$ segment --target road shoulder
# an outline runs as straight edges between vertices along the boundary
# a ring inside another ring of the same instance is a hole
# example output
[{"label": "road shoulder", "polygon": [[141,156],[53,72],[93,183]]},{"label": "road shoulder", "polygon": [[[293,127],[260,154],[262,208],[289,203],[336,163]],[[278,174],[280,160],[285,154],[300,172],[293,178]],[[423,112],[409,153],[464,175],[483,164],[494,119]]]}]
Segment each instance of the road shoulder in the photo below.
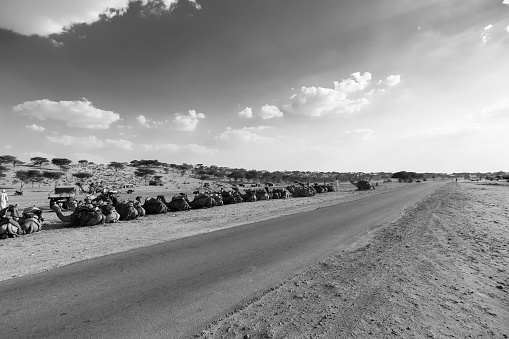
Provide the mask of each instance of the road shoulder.
[{"label": "road shoulder", "polygon": [[232,314],[213,324],[198,336],[204,338],[284,338],[390,337],[411,338],[470,337],[504,338],[509,336],[509,283],[508,228],[509,187],[449,184],[405,212],[399,220],[375,230],[365,239],[346,251],[338,253],[315,265]]}]

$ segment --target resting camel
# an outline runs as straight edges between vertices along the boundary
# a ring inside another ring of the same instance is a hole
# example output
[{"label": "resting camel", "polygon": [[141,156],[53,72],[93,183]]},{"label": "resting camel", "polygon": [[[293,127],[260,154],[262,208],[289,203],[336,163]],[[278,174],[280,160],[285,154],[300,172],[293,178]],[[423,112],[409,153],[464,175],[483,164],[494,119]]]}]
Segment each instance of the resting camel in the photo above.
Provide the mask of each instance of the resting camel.
[{"label": "resting camel", "polygon": [[269,191],[267,187],[264,188],[266,189],[262,189],[256,190],[255,195],[256,193],[256,198],[258,201],[265,200],[269,200],[270,198]]},{"label": "resting camel", "polygon": [[138,216],[141,217],[146,215],[146,212],[142,204],[141,200],[141,196],[137,196],[135,199],[134,203],[134,207],[137,211],[138,212]]},{"label": "resting camel", "polygon": [[42,229],[43,223],[42,210],[34,206],[23,210],[22,215],[19,219],[18,222],[20,226],[21,230],[24,234],[29,234],[37,232]]},{"label": "resting camel", "polygon": [[181,193],[172,197],[171,201],[169,202],[166,201],[164,196],[162,195],[158,196],[168,208],[169,210],[173,212],[178,211],[186,211],[191,209],[187,195],[183,193]]},{"label": "resting camel", "polygon": [[4,239],[8,237],[13,238],[18,236],[22,234],[21,228],[18,222],[20,216],[16,205],[10,205],[0,211],[0,239]]},{"label": "resting camel", "polygon": [[119,202],[115,208],[116,208],[120,216],[120,220],[130,220],[135,219],[139,216],[138,211],[134,206],[134,202],[130,200],[128,201],[123,201]]},{"label": "resting camel", "polygon": [[92,205],[83,205],[79,206],[72,214],[68,215],[63,215],[61,206],[58,204],[54,204],[52,209],[60,220],[69,224],[68,226],[81,226],[79,227],[88,226],[92,226],[102,224],[105,222],[105,217],[102,213],[99,207],[95,207]]},{"label": "resting camel", "polygon": [[112,204],[107,204],[109,205],[103,205],[101,206],[101,210],[103,214],[105,217],[104,223],[114,223],[119,221],[120,219],[120,215]]},{"label": "resting camel", "polygon": [[254,191],[250,189],[245,190],[245,194],[240,193],[238,187],[232,187],[234,191],[236,191],[241,197],[244,202],[253,202],[257,200],[256,195]]},{"label": "resting camel", "polygon": [[349,179],[350,183],[357,187],[358,190],[366,190],[375,189],[374,185],[373,185],[367,180],[360,180],[356,182],[352,181],[350,177]]}]

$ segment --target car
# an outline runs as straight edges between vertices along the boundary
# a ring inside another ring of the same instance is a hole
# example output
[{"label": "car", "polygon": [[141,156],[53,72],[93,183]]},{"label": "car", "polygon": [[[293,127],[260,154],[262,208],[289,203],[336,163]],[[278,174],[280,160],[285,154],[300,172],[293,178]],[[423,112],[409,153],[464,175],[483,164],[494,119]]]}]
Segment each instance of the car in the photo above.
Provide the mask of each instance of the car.
[{"label": "car", "polygon": [[135,186],[132,184],[123,184],[125,185],[121,185],[117,190],[116,189],[117,193],[125,193],[130,194],[134,192],[135,190]]}]

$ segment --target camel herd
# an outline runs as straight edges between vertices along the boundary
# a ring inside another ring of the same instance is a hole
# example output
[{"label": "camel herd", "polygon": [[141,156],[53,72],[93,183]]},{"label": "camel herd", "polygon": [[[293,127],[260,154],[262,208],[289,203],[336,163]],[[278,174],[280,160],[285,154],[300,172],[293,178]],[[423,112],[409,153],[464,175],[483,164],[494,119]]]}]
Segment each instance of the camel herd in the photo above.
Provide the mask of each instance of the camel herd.
[{"label": "camel herd", "polygon": [[[52,208],[59,219],[69,227],[76,227],[91,226],[109,223],[113,223],[124,220],[132,220],[147,215],[171,212],[186,211],[193,209],[209,208],[224,205],[275,199],[287,199],[291,197],[308,197],[320,193],[335,191],[335,187],[329,184],[323,185],[310,185],[297,182],[285,188],[279,187],[252,189],[246,189],[242,192],[237,185],[233,185],[229,190],[222,188],[218,192],[196,190],[191,201],[184,192],[173,196],[168,202],[163,195],[145,199],[142,203],[142,197],[138,196],[135,200],[128,200],[118,201],[117,195],[105,192],[93,199],[86,198],[84,202],[71,202],[68,207],[65,215],[61,204],[54,204]],[[19,213],[15,205],[11,205],[0,211],[0,238],[16,237],[20,235],[34,233],[40,231],[43,226],[42,210],[36,207],[30,207]]]}]

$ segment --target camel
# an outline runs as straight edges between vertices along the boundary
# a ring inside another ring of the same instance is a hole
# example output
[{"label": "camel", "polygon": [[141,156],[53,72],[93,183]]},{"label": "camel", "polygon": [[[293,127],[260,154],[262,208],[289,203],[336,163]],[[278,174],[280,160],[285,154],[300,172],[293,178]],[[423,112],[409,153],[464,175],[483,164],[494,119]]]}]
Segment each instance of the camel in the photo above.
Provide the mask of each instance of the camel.
[{"label": "camel", "polygon": [[270,198],[269,191],[267,187],[264,188],[266,189],[260,189],[255,191],[256,197],[256,198],[258,201],[265,200],[269,200]]},{"label": "camel", "polygon": [[373,185],[367,180],[360,180],[356,182],[353,182],[351,178],[349,178],[350,183],[357,187],[358,190],[366,190],[375,189],[374,185]]},{"label": "camel", "polygon": [[168,208],[164,202],[159,198],[149,198],[151,199],[146,198],[143,207],[145,210],[147,215],[152,214],[158,214],[167,213],[168,209]]},{"label": "camel", "polygon": [[244,202],[253,202],[257,200],[256,195],[254,190],[248,189],[245,192],[245,194],[240,193],[240,190],[237,188],[239,187],[233,187],[233,190],[238,193]]},{"label": "camel", "polygon": [[18,221],[22,232],[25,234],[29,234],[37,232],[41,230],[43,225],[44,220],[42,216],[42,210],[34,206],[23,210],[22,215]]},{"label": "camel", "polygon": [[217,194],[199,193],[199,191],[195,191],[195,196],[193,200],[189,204],[193,209],[208,208],[216,206],[221,205],[223,204],[222,199],[220,202],[219,200],[221,197]]},{"label": "camel", "polygon": [[290,197],[290,193],[288,190],[281,188],[274,188],[271,193],[273,194],[273,199],[287,199]]},{"label": "camel", "polygon": [[170,202],[166,202],[165,197],[161,195],[159,196],[158,196],[168,208],[169,210],[173,212],[178,211],[186,211],[191,209],[187,195],[183,193],[181,193],[172,197],[172,198]]},{"label": "camel", "polygon": [[69,226],[74,227],[92,226],[102,224],[105,222],[105,217],[102,213],[99,207],[95,207],[87,204],[78,206],[78,208],[70,215],[63,215],[61,206],[58,204],[53,204],[53,210],[59,219],[64,222],[69,223],[68,227]]},{"label": "camel", "polygon": [[221,193],[222,199],[225,205],[230,204],[234,204],[243,202],[243,200],[239,192],[234,190],[232,191],[221,190]]},{"label": "camel", "polygon": [[101,205],[101,210],[103,214],[105,217],[104,223],[115,223],[119,221],[120,219],[120,215],[116,210],[116,208],[111,204],[107,204],[109,205]]},{"label": "camel", "polygon": [[131,220],[136,219],[139,215],[137,210],[134,206],[134,202],[130,200],[128,201],[122,201],[117,204],[115,208],[119,214],[120,216],[120,220]]},{"label": "camel", "polygon": [[142,205],[141,200],[141,196],[138,196],[134,202],[134,207],[137,211],[138,212],[138,216],[141,217],[146,215],[146,212]]},{"label": "camel", "polygon": [[10,205],[0,211],[0,239],[11,238],[17,237],[17,236],[22,234],[21,228],[18,222],[19,218],[19,213],[17,209],[17,205]]},{"label": "camel", "polygon": [[315,189],[317,193],[322,193],[327,192],[327,190],[324,186],[320,185],[317,183],[316,182],[313,186],[313,189]]},{"label": "camel", "polygon": [[301,185],[298,187],[294,186],[296,185],[290,185],[292,186],[287,186],[286,189],[295,197],[308,197],[313,196],[316,194],[316,190],[313,188],[305,185]]}]

